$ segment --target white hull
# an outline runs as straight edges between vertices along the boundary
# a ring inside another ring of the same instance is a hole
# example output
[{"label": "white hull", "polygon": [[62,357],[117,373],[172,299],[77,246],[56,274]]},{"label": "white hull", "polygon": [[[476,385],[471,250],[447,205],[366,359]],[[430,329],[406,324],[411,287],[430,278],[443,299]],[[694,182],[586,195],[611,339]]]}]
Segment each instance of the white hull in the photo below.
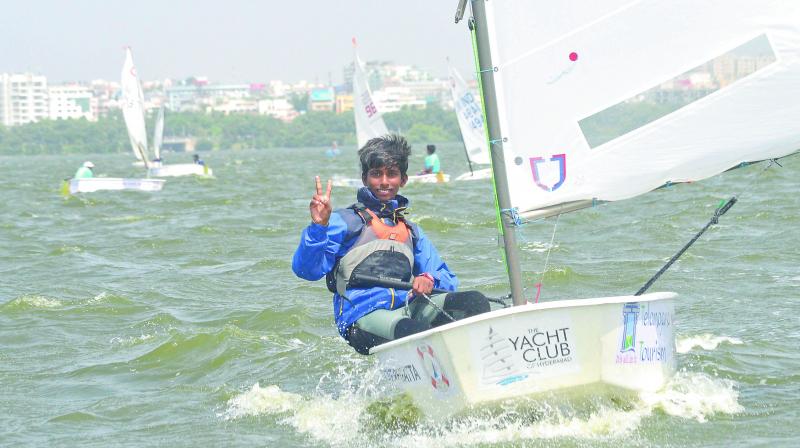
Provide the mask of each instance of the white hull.
[{"label": "white hull", "polygon": [[441,173],[434,174],[414,175],[408,176],[407,184],[418,183],[446,183],[450,181],[450,175]]},{"label": "white hull", "polygon": [[492,174],[491,172],[491,168],[484,168],[486,169],[476,170],[472,172],[467,172],[460,175],[456,177],[455,181],[462,181],[475,180],[490,179]]},{"label": "white hull", "polygon": [[150,191],[160,191],[165,181],[160,179],[112,178],[83,178],[79,179],[70,179],[68,183],[69,194],[82,193],[87,193],[104,190],[127,190]]},{"label": "white hull", "polygon": [[173,177],[190,175],[207,176],[213,176],[213,171],[208,166],[191,163],[185,164],[166,164],[155,167],[151,167],[148,171],[148,175],[155,177]]},{"label": "white hull", "polygon": [[674,310],[674,293],[655,293],[639,296],[626,296],[540,303],[507,308],[476,316],[383,344],[371,350],[378,356],[384,380],[409,394],[425,414],[439,416],[457,413],[473,406],[508,399],[556,392],[565,393],[596,385],[635,392],[656,391],[664,387],[675,371]]}]

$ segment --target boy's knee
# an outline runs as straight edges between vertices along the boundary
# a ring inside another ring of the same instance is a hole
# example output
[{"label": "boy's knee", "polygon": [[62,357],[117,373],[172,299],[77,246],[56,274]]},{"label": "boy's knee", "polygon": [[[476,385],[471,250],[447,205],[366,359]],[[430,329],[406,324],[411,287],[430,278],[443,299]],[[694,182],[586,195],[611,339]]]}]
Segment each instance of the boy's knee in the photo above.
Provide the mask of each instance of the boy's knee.
[{"label": "boy's knee", "polygon": [[394,331],[394,338],[397,339],[413,334],[427,330],[431,327],[426,323],[409,318],[404,318],[397,322]]}]

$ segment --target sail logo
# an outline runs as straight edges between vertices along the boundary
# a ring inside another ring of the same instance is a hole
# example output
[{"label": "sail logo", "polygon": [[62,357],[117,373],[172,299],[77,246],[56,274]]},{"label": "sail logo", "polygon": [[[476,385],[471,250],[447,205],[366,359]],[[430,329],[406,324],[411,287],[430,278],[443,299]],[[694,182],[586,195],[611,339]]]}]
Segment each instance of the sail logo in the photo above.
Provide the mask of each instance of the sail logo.
[{"label": "sail logo", "polygon": [[422,364],[424,370],[429,376],[431,385],[434,389],[440,392],[446,392],[450,387],[450,380],[446,374],[434,352],[433,348],[427,344],[422,344],[416,347],[417,354]]},{"label": "sail logo", "polygon": [[[566,178],[566,154],[553,154],[550,158],[548,162],[546,162],[544,157],[532,157],[529,159],[534,183],[545,191],[551,192],[556,190],[561,186],[562,186]],[[554,162],[558,164],[558,180],[551,186],[544,183],[542,174],[546,167],[548,168],[548,172],[552,171],[554,168],[550,166]]]},{"label": "sail logo", "polygon": [[371,99],[369,92],[364,92],[362,95],[361,100],[364,105],[364,110],[368,117],[371,118],[377,114],[377,109],[372,100]]},{"label": "sail logo", "polygon": [[456,103],[455,107],[457,111],[467,122],[474,129],[483,129],[483,119],[480,107],[471,92],[465,92]]}]

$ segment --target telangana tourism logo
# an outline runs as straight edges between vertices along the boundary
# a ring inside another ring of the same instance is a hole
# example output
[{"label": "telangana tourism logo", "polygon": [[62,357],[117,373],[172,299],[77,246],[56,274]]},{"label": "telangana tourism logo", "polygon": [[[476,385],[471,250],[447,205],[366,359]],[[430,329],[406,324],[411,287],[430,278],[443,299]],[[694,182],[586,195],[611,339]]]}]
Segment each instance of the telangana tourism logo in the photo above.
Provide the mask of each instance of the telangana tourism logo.
[{"label": "telangana tourism logo", "polygon": [[620,333],[619,349],[615,360],[617,364],[626,364],[660,362],[670,361],[672,349],[672,332],[671,328],[673,319],[671,312],[665,309],[661,309],[651,304],[641,304],[637,302],[625,303],[622,311],[622,329]]}]

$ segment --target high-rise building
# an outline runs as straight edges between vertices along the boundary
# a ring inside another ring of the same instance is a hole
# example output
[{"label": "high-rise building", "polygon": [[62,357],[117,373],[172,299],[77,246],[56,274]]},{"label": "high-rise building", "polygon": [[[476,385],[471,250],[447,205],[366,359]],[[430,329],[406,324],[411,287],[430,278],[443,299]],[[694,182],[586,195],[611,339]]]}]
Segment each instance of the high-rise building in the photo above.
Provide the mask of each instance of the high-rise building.
[{"label": "high-rise building", "polygon": [[18,74],[7,74],[0,74],[0,123],[6,126],[14,126],[49,118],[47,80],[45,76],[28,73]]}]

